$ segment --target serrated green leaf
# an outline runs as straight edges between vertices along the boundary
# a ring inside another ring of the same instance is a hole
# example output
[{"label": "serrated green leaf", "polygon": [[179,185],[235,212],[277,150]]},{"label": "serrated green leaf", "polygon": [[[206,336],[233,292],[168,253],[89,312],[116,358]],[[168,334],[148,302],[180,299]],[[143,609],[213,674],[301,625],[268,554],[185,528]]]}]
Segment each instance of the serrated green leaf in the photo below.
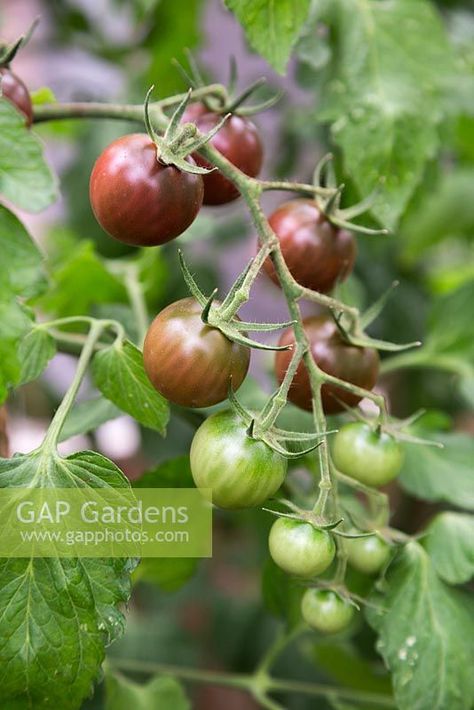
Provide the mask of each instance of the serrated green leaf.
[{"label": "serrated green leaf", "polygon": [[[474,478],[472,474],[472,463],[474,459],[474,440],[468,435],[455,433],[434,435],[431,431],[426,433],[426,438],[443,443],[443,449],[430,446],[412,445],[405,446],[405,459],[399,479],[403,488],[416,497],[431,501],[444,501],[468,510],[474,510]],[[417,431],[418,435],[423,435],[422,431]]]},{"label": "serrated green leaf", "polygon": [[76,403],[68,414],[60,436],[60,441],[64,441],[73,436],[90,432],[96,429],[103,424],[122,415],[122,411],[106,398],[100,396],[95,398]]},{"label": "serrated green leaf", "polygon": [[28,312],[16,301],[15,296],[6,289],[2,289],[0,296],[0,403],[6,399],[9,387],[16,385],[20,381],[21,371],[21,366],[18,353],[18,344],[21,338],[28,332],[32,325]]},{"label": "serrated green leaf", "polygon": [[466,582],[474,576],[474,517],[469,515],[451,512],[445,512],[437,515],[427,528],[427,536],[425,540],[425,547],[439,576],[451,584],[461,584]]},{"label": "serrated green leaf", "polygon": [[[128,559],[71,558],[0,559],[0,646],[2,650],[2,663],[0,667],[0,703],[2,707],[31,708],[46,710],[56,707],[66,710],[78,710],[97,677],[104,657],[105,646],[123,632],[124,618],[117,606],[126,602],[130,594],[130,573],[133,566]],[[111,461],[93,452],[81,452],[65,458],[39,450],[29,455],[17,455],[10,459],[0,459],[0,487],[129,487],[128,481]]]},{"label": "serrated green leaf", "polygon": [[378,648],[392,674],[395,699],[400,710],[470,710],[474,701],[474,677],[472,673],[472,660],[474,656],[474,602],[468,595],[448,587],[439,579],[427,553],[417,542],[410,542],[389,569],[387,576],[387,590],[385,594],[375,593],[369,600],[377,605],[384,607],[385,612],[367,606],[366,611],[369,622],[379,635]]},{"label": "serrated green leaf", "polygon": [[55,342],[51,335],[45,330],[41,329],[33,329],[21,340],[18,350],[18,356],[21,366],[21,372],[19,382],[22,384],[35,380],[43,371],[56,352],[56,347]]},{"label": "serrated green leaf", "polygon": [[156,677],[144,685],[140,685],[107,668],[105,679],[106,698],[105,703],[105,710],[157,710],[161,709],[178,710],[190,710],[191,706],[180,683],[172,677]]},{"label": "serrated green leaf", "polygon": [[92,362],[92,371],[95,383],[104,396],[125,412],[129,414],[142,424],[164,434],[169,417],[169,406],[167,401],[153,388],[144,370],[142,353],[130,341],[122,344],[115,344],[96,353]]},{"label": "serrated green leaf", "polygon": [[8,279],[11,288],[14,293],[21,296],[30,297],[36,295],[42,291],[46,283],[43,271],[43,257],[23,225],[6,207],[0,204],[0,251],[2,256],[0,263],[0,278]]},{"label": "serrated green leaf", "polygon": [[293,46],[296,42],[309,12],[310,0],[225,0],[225,4],[235,15],[244,29],[250,45],[268,61],[280,74],[284,74],[287,63]]},{"label": "serrated green leaf", "polygon": [[414,191],[422,179],[427,161],[434,157],[440,145],[437,127],[442,117],[442,88],[451,72],[452,55],[441,21],[431,3],[426,0],[394,0],[387,2],[372,0],[334,0],[330,21],[335,37],[334,56],[319,110],[320,120],[332,123],[331,129],[334,142],[342,149],[345,168],[362,195],[366,195],[384,179],[381,192],[371,211],[385,227],[394,228]]},{"label": "serrated green leaf", "polygon": [[56,180],[44,160],[41,143],[34,133],[27,129],[25,125],[24,116],[15,109],[10,102],[0,97],[0,193],[13,204],[29,212],[40,212],[57,199],[57,189]]},{"label": "serrated green leaf", "polygon": [[63,263],[59,264],[52,275],[52,283],[51,290],[37,301],[41,307],[59,317],[88,314],[93,306],[99,303],[106,303],[120,301],[126,301],[126,292],[122,282],[108,271],[102,260],[96,253],[92,242],[83,241],[78,244],[73,253],[68,255]]}]

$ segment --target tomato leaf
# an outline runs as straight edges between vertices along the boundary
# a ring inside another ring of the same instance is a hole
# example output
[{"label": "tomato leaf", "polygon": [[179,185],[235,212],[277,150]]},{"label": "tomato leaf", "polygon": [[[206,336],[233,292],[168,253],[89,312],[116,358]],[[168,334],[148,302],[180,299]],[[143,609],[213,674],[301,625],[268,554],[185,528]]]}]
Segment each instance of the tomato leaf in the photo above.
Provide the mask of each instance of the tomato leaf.
[{"label": "tomato leaf", "polygon": [[57,199],[57,187],[56,180],[43,158],[42,145],[34,133],[25,127],[24,116],[15,109],[10,102],[0,97],[0,194],[18,207],[30,212],[38,212],[44,209]]},{"label": "tomato leaf", "polygon": [[104,396],[143,425],[156,430],[164,435],[169,417],[169,406],[167,402],[152,386],[144,370],[142,353],[130,341],[122,344],[115,344],[96,353],[92,362],[92,371],[95,383]]},{"label": "tomato leaf", "polygon": [[441,21],[431,3],[424,0],[394,0],[386,4],[373,0],[334,0],[328,20],[335,37],[334,54],[322,96],[323,103],[319,110],[319,120],[332,123],[331,131],[334,142],[342,149],[345,169],[363,196],[367,195],[383,179],[382,189],[371,211],[384,226],[394,228],[414,191],[421,182],[427,162],[435,156],[440,144],[438,125],[442,117],[442,91],[452,70],[453,58]]},{"label": "tomato leaf", "polygon": [[21,365],[20,382],[22,384],[35,380],[43,371],[46,367],[49,361],[56,354],[56,347],[55,342],[51,335],[45,330],[41,329],[32,329],[20,342],[18,350],[18,357]]},{"label": "tomato leaf", "polygon": [[474,459],[474,440],[468,435],[455,433],[434,435],[431,431],[427,433],[427,438],[443,443],[444,448],[418,445],[409,445],[405,446],[406,456],[399,479],[403,488],[416,497],[431,501],[445,501],[468,510],[474,510],[474,478],[472,474],[472,463]]},{"label": "tomato leaf", "polygon": [[425,547],[439,576],[451,584],[461,584],[468,581],[474,576],[474,517],[469,515],[451,512],[445,512],[437,515],[427,528],[428,535],[425,540]]},{"label": "tomato leaf", "polygon": [[[74,558],[0,559],[0,643],[3,661],[0,667],[0,696],[2,707],[34,707],[40,710],[56,707],[66,710],[76,710],[89,693],[99,673],[106,645],[123,633],[124,617],[117,607],[129,599],[131,561],[126,559]],[[81,452],[65,458],[38,451],[29,455],[18,455],[10,459],[0,459],[0,486],[5,489],[12,486],[59,487],[128,487],[128,481],[113,463],[101,455],[91,452]]]},{"label": "tomato leaf", "polygon": [[2,257],[0,263],[0,279],[8,279],[13,293],[27,297],[35,296],[43,290],[46,283],[43,271],[43,257],[22,223],[5,207],[0,204],[0,249]]},{"label": "tomato leaf", "polygon": [[285,70],[293,45],[296,43],[309,12],[310,4],[309,0],[248,0],[225,0],[225,4],[235,15],[244,29],[250,45],[268,61],[280,74],[284,74]]},{"label": "tomato leaf", "polygon": [[16,300],[14,295],[10,292],[8,287],[4,287],[0,279],[0,403],[4,401],[8,394],[8,388],[17,384],[21,377],[21,366],[18,353],[18,345],[20,340],[28,332],[32,325],[32,321],[29,314]]},{"label": "tomato leaf", "polygon": [[108,271],[100,258],[95,252],[93,243],[85,241],[79,243],[73,252],[55,269],[52,280],[52,288],[38,302],[41,307],[59,317],[88,314],[93,306],[99,303],[105,303],[126,300],[126,293],[122,282]]},{"label": "tomato leaf", "polygon": [[385,594],[374,593],[369,601],[386,610],[367,607],[368,621],[379,634],[377,647],[391,672],[396,702],[400,710],[421,710],[428,707],[434,710],[469,710],[474,700],[474,679],[471,669],[474,646],[474,603],[468,595],[448,587],[439,579],[427,553],[417,542],[410,542],[389,569],[387,577],[387,590]]},{"label": "tomato leaf", "polygon": [[105,710],[150,710],[159,708],[177,710],[190,710],[191,706],[182,687],[177,680],[171,677],[156,677],[144,685],[140,685],[108,669],[106,673],[105,682],[106,695],[105,704]]}]

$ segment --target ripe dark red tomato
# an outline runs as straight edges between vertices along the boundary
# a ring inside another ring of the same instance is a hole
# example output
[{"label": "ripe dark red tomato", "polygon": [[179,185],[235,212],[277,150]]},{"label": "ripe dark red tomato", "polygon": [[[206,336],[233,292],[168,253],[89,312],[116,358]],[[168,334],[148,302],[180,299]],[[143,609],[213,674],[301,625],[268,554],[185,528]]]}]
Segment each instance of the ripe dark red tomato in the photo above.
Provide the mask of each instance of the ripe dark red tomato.
[{"label": "ripe dark red tomato", "polygon": [[0,67],[1,94],[13,104],[26,117],[26,126],[31,126],[33,119],[33,107],[29,92],[24,82],[7,67]]},{"label": "ripe dark red tomato", "polygon": [[[375,349],[355,346],[345,342],[333,319],[328,316],[309,317],[302,322],[309,341],[312,357],[320,369],[329,374],[366,389],[372,389],[377,379],[379,367],[379,357]],[[308,373],[304,363],[300,363],[289,392],[289,400],[303,409],[311,410],[312,406],[311,388]],[[321,391],[324,411],[328,414],[333,414],[344,410],[344,406],[337,401],[336,397],[350,407],[355,406],[361,398],[347,391],[329,384],[324,384]],[[292,350],[285,350],[276,352],[275,365],[276,376],[281,384],[291,360]],[[280,337],[279,345],[286,345],[295,343],[293,330],[288,328]]]},{"label": "ripe dark red tomato", "polygon": [[[236,115],[232,115],[209,143],[235,166],[249,176],[254,177],[260,172],[263,160],[263,147],[256,127],[249,119]],[[204,186],[204,198],[203,203],[207,205],[219,205],[234,201],[239,195],[238,190],[218,169],[207,175],[203,176]],[[218,113],[207,113],[194,119],[197,126],[203,134],[211,131],[222,118]],[[209,163],[198,155],[193,155],[197,164],[204,167],[211,167]]]},{"label": "ripe dark red tomato", "polygon": [[230,341],[219,330],[205,325],[201,319],[202,307],[192,298],[186,298],[171,304],[158,314],[148,329],[143,350],[145,370],[154,387],[167,399],[176,404],[188,407],[207,407],[218,403],[226,399],[231,377],[233,389],[238,389],[245,377],[249,367],[250,353],[248,348]]},{"label": "ripe dark red tomato", "polygon": [[[279,239],[283,257],[291,273],[297,282],[303,286],[322,293],[328,292],[335,286],[336,282],[344,280],[352,270],[356,253],[355,240],[350,232],[334,227],[312,200],[299,199],[283,203],[269,218],[269,223]],[[275,284],[280,284],[272,262],[269,257],[264,264],[265,270]]]},{"label": "ripe dark red tomato", "polygon": [[147,134],[128,134],[114,141],[101,153],[94,166],[90,180],[90,201],[95,216],[105,231],[118,240],[135,246],[154,246],[166,243],[184,232],[195,219],[201,206],[203,197],[202,176],[181,171],[176,166],[161,164],[157,158],[157,148]]}]

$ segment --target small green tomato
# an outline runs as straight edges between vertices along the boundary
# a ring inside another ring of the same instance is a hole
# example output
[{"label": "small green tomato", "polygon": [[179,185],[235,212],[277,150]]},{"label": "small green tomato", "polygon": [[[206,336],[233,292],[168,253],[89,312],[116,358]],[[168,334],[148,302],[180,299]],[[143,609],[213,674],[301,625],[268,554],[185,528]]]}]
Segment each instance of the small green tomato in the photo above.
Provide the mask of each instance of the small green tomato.
[{"label": "small green tomato", "polygon": [[349,564],[355,569],[365,574],[370,575],[378,573],[387,563],[391,555],[391,548],[386,542],[376,535],[371,535],[370,537],[356,538],[345,538],[345,546],[347,551]]},{"label": "small green tomato", "polygon": [[332,590],[328,590],[308,589],[302,597],[301,609],[303,618],[310,627],[325,634],[334,634],[344,630],[348,627],[354,615],[355,608],[351,603]]},{"label": "small green tomato", "polygon": [[403,452],[398,442],[389,434],[375,430],[363,422],[353,422],[343,426],[332,440],[332,456],[334,464],[340,472],[369,486],[381,486],[392,480],[400,471],[403,459]]},{"label": "small green tomato", "polygon": [[327,531],[318,529],[309,523],[288,518],[280,517],[274,523],[269,534],[269,548],[271,556],[276,564],[282,569],[289,574],[301,577],[311,577],[325,571],[332,562],[336,551],[335,544],[332,537]]}]

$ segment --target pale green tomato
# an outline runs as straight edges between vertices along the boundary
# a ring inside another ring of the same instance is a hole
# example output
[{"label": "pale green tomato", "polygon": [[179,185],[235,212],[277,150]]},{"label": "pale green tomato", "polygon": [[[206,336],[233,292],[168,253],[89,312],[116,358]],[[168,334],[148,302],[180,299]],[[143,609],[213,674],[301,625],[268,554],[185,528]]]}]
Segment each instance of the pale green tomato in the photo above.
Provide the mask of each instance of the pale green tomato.
[{"label": "pale green tomato", "polygon": [[350,602],[344,599],[334,592],[330,590],[326,590],[308,589],[302,597],[301,609],[303,618],[309,626],[325,634],[333,634],[341,631],[348,627],[354,615],[355,608]]},{"label": "pale green tomato", "polygon": [[371,535],[370,537],[356,538],[346,538],[344,541],[348,556],[348,561],[353,568],[365,574],[370,575],[378,573],[387,563],[391,555],[391,548],[387,543],[376,535]]},{"label": "pale green tomato", "polygon": [[336,467],[340,472],[369,486],[381,486],[393,479],[400,471],[403,459],[403,452],[399,444],[394,437],[384,432],[378,432],[363,422],[353,422],[343,426],[333,439],[331,448],[333,461]]},{"label": "pale green tomato", "polygon": [[332,536],[327,531],[318,529],[309,523],[295,520],[288,518],[280,517],[274,523],[269,534],[269,548],[271,556],[276,564],[282,569],[289,574],[301,577],[311,577],[321,573],[328,568],[334,558],[336,550]]}]

